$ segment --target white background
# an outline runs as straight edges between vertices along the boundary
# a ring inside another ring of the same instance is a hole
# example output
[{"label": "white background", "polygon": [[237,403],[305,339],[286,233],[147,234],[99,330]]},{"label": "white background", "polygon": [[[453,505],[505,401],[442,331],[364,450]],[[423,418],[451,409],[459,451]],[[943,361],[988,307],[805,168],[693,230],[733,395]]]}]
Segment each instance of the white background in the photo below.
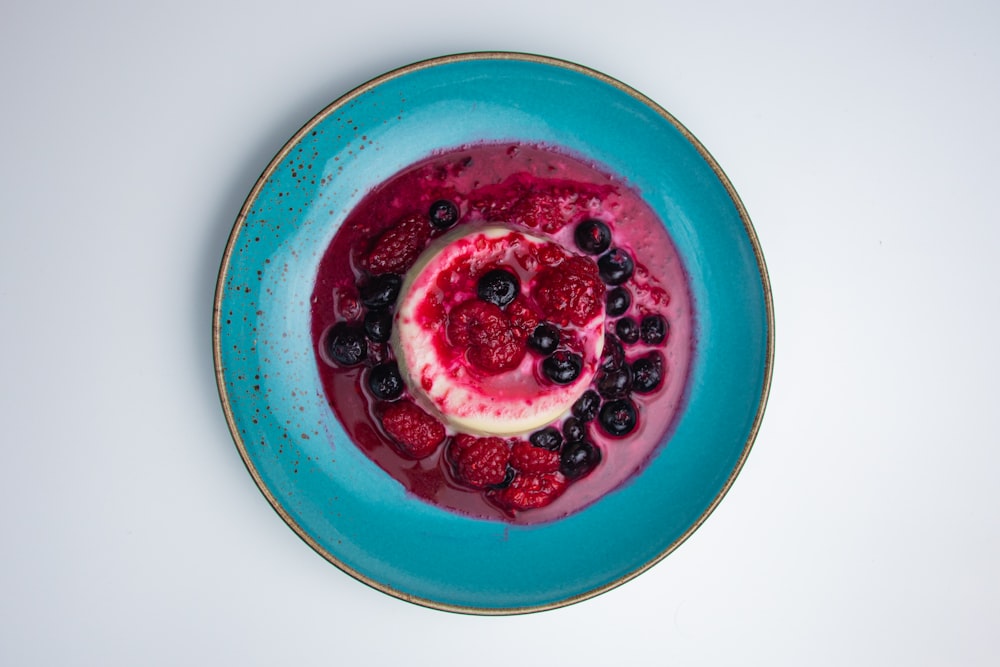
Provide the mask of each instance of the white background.
[{"label": "white background", "polygon": [[[994,2],[499,2],[34,2],[7,0],[0,11],[0,415],[3,419],[0,477],[0,665],[335,664],[995,665],[1000,659],[995,632],[1000,621],[1000,526],[998,522],[998,272],[997,155],[1000,145],[1000,5]],[[546,613],[504,618],[464,617],[411,606],[361,585],[314,554],[272,511],[247,474],[226,427],[213,380],[210,320],[215,279],[226,239],[242,201],[271,157],[300,126],[335,97],[388,69],[445,53],[495,49],[536,52],[580,62],[631,84],[670,110],[707,146],[734,183],[755,223],[770,270],[776,309],[776,358],[770,404],[754,450],[731,492],[708,522],[674,554],[635,581],[582,604]]]}]

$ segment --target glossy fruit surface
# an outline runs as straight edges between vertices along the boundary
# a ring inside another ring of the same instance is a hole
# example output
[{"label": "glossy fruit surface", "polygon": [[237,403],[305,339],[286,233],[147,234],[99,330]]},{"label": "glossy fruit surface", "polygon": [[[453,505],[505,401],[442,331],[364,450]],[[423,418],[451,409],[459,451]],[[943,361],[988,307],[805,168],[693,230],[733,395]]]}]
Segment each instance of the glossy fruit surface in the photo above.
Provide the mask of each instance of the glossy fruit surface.
[{"label": "glossy fruit surface", "polygon": [[577,440],[566,444],[562,451],[560,459],[560,470],[567,478],[576,479],[586,476],[590,472],[599,464],[602,458],[600,450],[591,443],[585,440]]},{"label": "glossy fruit surface", "polygon": [[533,433],[529,436],[529,440],[534,446],[552,450],[558,450],[561,446],[564,440],[562,433],[556,427],[547,427]]},{"label": "glossy fruit surface", "polygon": [[520,286],[517,277],[509,271],[504,269],[494,269],[489,271],[480,278],[477,284],[477,294],[479,298],[502,308],[511,303],[520,291]]},{"label": "glossy fruit surface", "polygon": [[430,236],[430,227],[423,215],[412,215],[404,218],[380,234],[373,243],[367,258],[368,269],[374,274],[391,273],[401,274],[406,272],[424,249]]},{"label": "glossy fruit surface", "polygon": [[631,345],[637,342],[640,337],[640,332],[639,325],[630,317],[623,317],[615,323],[615,331],[618,337],[623,343]]},{"label": "glossy fruit surface", "polygon": [[583,362],[581,355],[575,353],[563,351],[557,351],[542,361],[542,368],[546,377],[556,384],[569,384],[578,378],[582,370]]},{"label": "glossy fruit surface", "polygon": [[379,343],[387,342],[391,338],[392,320],[392,312],[386,309],[384,310],[370,310],[366,313],[363,326],[365,334],[372,342]]},{"label": "glossy fruit surface", "polygon": [[636,393],[647,394],[654,392],[660,387],[663,381],[665,361],[659,352],[654,351],[635,360],[632,365],[633,389]]},{"label": "glossy fruit surface", "polygon": [[599,255],[609,248],[612,240],[610,228],[604,222],[592,219],[588,219],[580,223],[576,228],[574,232],[574,239],[578,248],[584,252],[591,255]]},{"label": "glossy fruit surface", "polygon": [[571,411],[574,416],[584,422],[589,422],[596,418],[600,404],[600,395],[595,390],[587,390],[573,405]]},{"label": "glossy fruit surface", "polygon": [[402,278],[399,274],[385,273],[374,276],[359,287],[359,293],[362,303],[366,308],[375,310],[384,309],[396,303],[402,283]]},{"label": "glossy fruit surface", "polygon": [[329,331],[326,338],[326,349],[329,356],[338,364],[344,366],[352,366],[360,363],[367,357],[367,344],[363,327],[356,324],[350,324],[343,322],[338,322]]},{"label": "glossy fruit surface", "polygon": [[382,400],[394,400],[402,395],[405,387],[396,362],[392,361],[374,366],[369,375],[368,387],[375,397]]},{"label": "glossy fruit surface", "polygon": [[510,448],[503,439],[496,437],[476,437],[460,434],[451,440],[447,453],[453,462],[456,476],[461,482],[469,486],[482,489],[490,486],[503,484],[507,474],[507,466],[511,456]]},{"label": "glossy fruit surface", "polygon": [[584,326],[602,311],[605,298],[605,287],[602,283],[596,266],[589,258],[575,256],[557,265],[543,270],[537,276],[532,294],[547,320],[563,326],[571,323],[580,326]]},{"label": "glossy fruit surface", "polygon": [[404,400],[391,403],[385,408],[381,420],[383,428],[398,446],[403,454],[416,459],[424,458],[433,453],[446,436],[445,429],[440,422],[409,401]]},{"label": "glossy fruit surface", "polygon": [[599,370],[595,378],[595,385],[600,396],[609,399],[618,399],[627,396],[632,387],[633,379],[632,369],[627,363],[616,367]]},{"label": "glossy fruit surface", "polygon": [[620,316],[627,312],[631,304],[631,294],[624,286],[619,286],[612,289],[608,290],[606,300],[606,312],[608,316],[615,317]]},{"label": "glossy fruit surface", "polygon": [[533,350],[543,355],[548,355],[554,352],[558,347],[560,340],[560,334],[558,328],[548,323],[542,323],[536,327],[527,340],[527,345]]},{"label": "glossy fruit surface", "polygon": [[651,345],[658,345],[662,344],[666,337],[669,330],[669,326],[663,315],[654,314],[644,316],[639,325],[640,331],[640,336],[644,343]]},{"label": "glossy fruit surface", "polygon": [[634,262],[631,256],[625,251],[616,247],[600,257],[597,262],[601,278],[607,285],[616,286],[621,285],[632,277],[634,270]]},{"label": "glossy fruit surface", "polygon": [[602,407],[598,418],[598,422],[604,431],[614,437],[621,437],[630,433],[635,427],[637,423],[637,413],[635,405],[629,399],[619,399],[606,402]]},{"label": "glossy fruit surface", "polygon": [[444,230],[453,226],[458,222],[459,216],[459,211],[455,204],[447,200],[438,200],[431,204],[429,211],[429,216],[431,224],[438,229]]}]

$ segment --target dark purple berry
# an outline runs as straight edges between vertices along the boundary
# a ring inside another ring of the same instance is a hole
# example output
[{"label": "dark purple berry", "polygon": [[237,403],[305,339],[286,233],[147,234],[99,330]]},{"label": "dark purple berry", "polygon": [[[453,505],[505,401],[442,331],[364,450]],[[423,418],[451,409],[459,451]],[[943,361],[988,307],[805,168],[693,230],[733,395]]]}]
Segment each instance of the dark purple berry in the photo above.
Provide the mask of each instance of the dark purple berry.
[{"label": "dark purple berry", "polygon": [[630,279],[634,271],[634,262],[629,254],[625,251],[619,248],[615,248],[599,258],[597,262],[600,276],[607,285],[615,286],[620,285]]},{"label": "dark purple berry", "polygon": [[549,323],[541,323],[534,330],[527,340],[528,347],[543,355],[548,355],[555,351],[559,344],[560,340],[560,334],[558,328]]},{"label": "dark purple berry", "polygon": [[619,339],[626,344],[634,344],[640,339],[640,332],[639,325],[630,317],[623,317],[616,322],[615,331]]},{"label": "dark purple berry", "polygon": [[447,200],[438,200],[431,204],[429,211],[429,216],[432,226],[438,229],[444,230],[453,226],[458,222],[459,216],[459,211],[455,204]]},{"label": "dark purple berry", "polygon": [[549,450],[556,451],[562,446],[563,440],[563,436],[557,428],[553,427],[547,427],[533,433],[528,437],[532,445]]},{"label": "dark purple berry", "polygon": [[385,273],[373,276],[359,288],[361,300],[365,307],[371,310],[379,310],[394,305],[399,293],[403,278],[398,274]]},{"label": "dark purple berry", "polygon": [[366,335],[372,342],[379,343],[383,343],[388,341],[391,335],[392,319],[392,313],[388,310],[370,310],[365,314],[364,325],[364,330]]},{"label": "dark purple berry", "polygon": [[601,360],[601,369],[608,369],[617,368],[625,364],[625,354],[621,343],[615,335],[607,334],[605,337]]},{"label": "dark purple berry", "polygon": [[391,361],[374,366],[369,374],[368,385],[373,395],[377,398],[389,401],[398,398],[403,392],[405,387],[399,372],[397,362]]},{"label": "dark purple berry", "polygon": [[662,384],[664,361],[663,356],[655,351],[635,360],[632,365],[633,383],[633,391],[640,394],[652,393]]},{"label": "dark purple berry", "polygon": [[508,465],[506,469],[505,476],[503,480],[499,483],[489,487],[496,490],[507,488],[512,482],[516,474],[515,470],[512,466]]},{"label": "dark purple berry", "polygon": [[563,424],[563,434],[567,442],[583,440],[586,435],[586,428],[584,423],[576,417],[568,417]]},{"label": "dark purple berry", "polygon": [[665,339],[669,330],[669,325],[665,318],[658,314],[645,315],[640,323],[640,335],[644,343],[651,345],[660,345]]},{"label": "dark purple berry", "polygon": [[338,364],[344,366],[352,366],[361,362],[367,357],[367,344],[363,327],[357,324],[349,324],[345,322],[338,322],[331,328],[326,337],[325,344],[328,355]]},{"label": "dark purple berry", "polygon": [[606,402],[600,410],[598,421],[604,431],[614,437],[620,437],[628,434],[634,429],[637,423],[637,413],[635,407],[629,399],[620,399]]},{"label": "dark purple berry", "polygon": [[576,380],[582,371],[583,361],[580,355],[566,351],[558,351],[542,360],[542,370],[546,377],[556,384],[568,384]]},{"label": "dark purple berry", "polygon": [[611,239],[611,232],[609,227],[604,223],[598,220],[588,219],[580,223],[576,228],[574,234],[575,241],[580,250],[587,254],[598,255],[602,253],[610,247]]},{"label": "dark purple berry", "polygon": [[619,286],[608,291],[606,297],[606,306],[607,316],[616,317],[625,314],[628,310],[631,304],[631,293],[624,287]]},{"label": "dark purple berry", "polygon": [[567,443],[561,452],[560,461],[560,472],[569,479],[578,479],[590,473],[601,461],[601,453],[599,449],[589,442],[584,440],[578,440]]},{"label": "dark purple berry", "polygon": [[477,294],[480,299],[494,304],[502,308],[509,304],[519,294],[520,288],[518,278],[512,273],[504,269],[494,269],[481,276],[477,284]]},{"label": "dark purple berry", "polygon": [[632,370],[628,364],[624,364],[615,368],[599,370],[595,378],[595,385],[600,395],[607,399],[617,399],[626,397],[631,389],[633,380],[632,375]]},{"label": "dark purple berry", "polygon": [[591,390],[587,390],[573,405],[571,409],[572,414],[583,422],[589,422],[596,418],[600,404],[600,395],[595,391]]}]

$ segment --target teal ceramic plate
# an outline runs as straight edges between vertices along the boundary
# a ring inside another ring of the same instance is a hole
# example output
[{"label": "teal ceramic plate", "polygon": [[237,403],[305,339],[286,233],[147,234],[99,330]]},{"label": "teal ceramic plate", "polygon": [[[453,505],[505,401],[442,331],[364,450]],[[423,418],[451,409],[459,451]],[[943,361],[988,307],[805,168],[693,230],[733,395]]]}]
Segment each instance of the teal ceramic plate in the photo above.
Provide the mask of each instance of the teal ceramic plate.
[{"label": "teal ceramic plate", "polygon": [[[343,96],[306,124],[274,158],[253,189],[237,219],[222,261],[212,325],[216,370],[223,407],[239,451],[260,489],[287,524],[320,555],[361,581],[399,598],[440,609],[487,614],[541,610],[579,601],[626,582],[658,562],[691,535],[721,500],[745,461],[760,424],[769,387],[773,349],[773,316],[766,270],[752,225],[732,186],[702,145],[664,109],[616,80],[569,62],[525,54],[473,53],[424,61],[386,74]],[[311,348],[309,305],[319,259],[347,213],[369,189],[434,151],[486,140],[508,140],[557,145],[591,158],[635,187],[663,220],[687,267],[697,320],[697,339],[685,406],[665,447],[634,480],[578,513],[548,524],[525,526],[466,518],[413,498],[351,443],[326,401]]]}]

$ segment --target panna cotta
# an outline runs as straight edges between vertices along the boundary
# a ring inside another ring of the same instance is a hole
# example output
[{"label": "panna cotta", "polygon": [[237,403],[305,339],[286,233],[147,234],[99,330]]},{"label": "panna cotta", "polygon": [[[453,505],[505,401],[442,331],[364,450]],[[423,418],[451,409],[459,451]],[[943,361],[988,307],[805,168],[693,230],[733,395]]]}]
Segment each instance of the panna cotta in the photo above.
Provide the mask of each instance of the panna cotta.
[{"label": "panna cotta", "polygon": [[565,374],[553,373],[545,358],[532,347],[534,331],[555,315],[545,281],[580,260],[593,263],[544,238],[504,226],[487,224],[480,226],[462,226],[434,240],[410,268],[400,290],[391,341],[401,375],[418,403],[459,433],[506,436],[527,434],[564,416],[590,385],[598,369],[604,342],[604,288],[594,267],[592,283],[583,287],[593,292],[572,305],[574,310],[556,331],[567,368]]}]

